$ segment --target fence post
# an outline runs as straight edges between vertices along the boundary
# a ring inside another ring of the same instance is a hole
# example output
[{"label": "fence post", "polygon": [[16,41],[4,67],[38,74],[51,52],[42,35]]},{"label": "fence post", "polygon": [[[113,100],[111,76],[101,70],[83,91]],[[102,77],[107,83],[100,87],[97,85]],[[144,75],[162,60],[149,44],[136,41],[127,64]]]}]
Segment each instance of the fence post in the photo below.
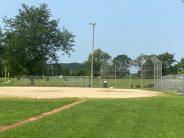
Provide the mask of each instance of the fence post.
[{"label": "fence post", "polygon": [[184,92],[184,75],[182,75],[183,77],[183,86],[182,84],[183,88],[182,87],[183,90],[182,91]]},{"label": "fence post", "polygon": [[131,71],[129,74],[130,84],[130,88],[132,88],[131,85],[132,87],[132,82]]},{"label": "fence post", "polygon": [[14,84],[13,84],[15,87],[16,77],[14,77],[14,78]]},{"label": "fence post", "polygon": [[142,81],[143,77],[143,67],[142,66],[143,66],[141,62],[141,89],[143,88],[143,79]]},{"label": "fence post", "polygon": [[88,87],[88,76],[86,76],[86,87]]},{"label": "fence post", "polygon": [[115,87],[116,89],[117,78],[116,65],[115,63]]},{"label": "fence post", "polygon": [[154,89],[156,92],[156,64],[154,64]]},{"label": "fence post", "polygon": [[161,67],[160,71],[161,69],[161,91],[163,92],[164,91],[163,88],[163,79],[162,66],[162,62],[160,62]]},{"label": "fence post", "polygon": [[164,76],[164,92],[166,92],[166,76]]},{"label": "fence post", "polygon": [[159,65],[158,67],[159,64],[157,62],[157,83],[156,81],[157,85],[157,91],[159,91]]}]

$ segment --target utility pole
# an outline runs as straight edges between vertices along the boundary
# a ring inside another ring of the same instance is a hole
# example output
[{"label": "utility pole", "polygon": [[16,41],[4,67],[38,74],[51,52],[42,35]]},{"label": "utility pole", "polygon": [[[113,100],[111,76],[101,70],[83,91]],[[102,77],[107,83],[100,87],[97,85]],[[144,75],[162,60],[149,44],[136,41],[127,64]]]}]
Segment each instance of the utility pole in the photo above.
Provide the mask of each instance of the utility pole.
[{"label": "utility pole", "polygon": [[115,77],[115,85],[114,85],[116,89],[117,77],[117,67],[115,62],[115,70],[114,68],[115,74],[114,73]]},{"label": "utility pole", "polygon": [[141,90],[143,87],[143,66],[145,62],[146,62],[143,54],[140,56],[142,56],[141,63]]},{"label": "utility pole", "polygon": [[5,64],[5,80],[7,77],[7,66]]},{"label": "utility pole", "polygon": [[92,25],[93,33],[92,46],[92,51],[91,64],[91,89],[93,86],[93,76],[94,64],[93,66],[94,62],[93,64],[94,60],[93,62],[94,58],[94,52],[95,38],[95,29],[96,23],[90,23],[91,27]]},{"label": "utility pole", "polygon": [[52,76],[54,76],[54,64],[52,62]]}]

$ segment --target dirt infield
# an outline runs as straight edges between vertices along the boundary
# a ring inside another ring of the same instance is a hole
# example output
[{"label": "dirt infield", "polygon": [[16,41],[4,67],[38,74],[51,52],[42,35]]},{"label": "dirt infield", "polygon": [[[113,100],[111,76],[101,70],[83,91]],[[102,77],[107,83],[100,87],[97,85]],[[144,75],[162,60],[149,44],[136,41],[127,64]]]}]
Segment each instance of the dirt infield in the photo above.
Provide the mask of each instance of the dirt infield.
[{"label": "dirt infield", "polygon": [[0,97],[11,97],[30,98],[42,99],[63,98],[75,97],[78,98],[130,98],[149,97],[156,96],[160,94],[159,92],[156,92],[144,90],[126,89],[111,89],[91,88],[80,88],[72,87],[74,88],[64,87],[0,87]]}]

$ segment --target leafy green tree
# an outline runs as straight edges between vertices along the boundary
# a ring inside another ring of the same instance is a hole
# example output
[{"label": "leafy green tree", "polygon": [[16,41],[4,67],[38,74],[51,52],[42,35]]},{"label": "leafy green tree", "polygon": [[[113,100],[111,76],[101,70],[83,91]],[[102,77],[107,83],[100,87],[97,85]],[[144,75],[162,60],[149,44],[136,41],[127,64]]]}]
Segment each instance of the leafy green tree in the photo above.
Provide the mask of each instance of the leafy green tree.
[{"label": "leafy green tree", "polygon": [[[146,62],[147,59],[149,59],[150,55],[146,55],[142,54],[138,56],[134,61],[140,68],[142,63],[143,65],[143,62]],[[144,64],[145,64],[145,63],[144,63]]]},{"label": "leafy green tree", "polygon": [[3,46],[3,34],[1,28],[0,29],[0,56],[2,56]]},{"label": "leafy green tree", "polygon": [[1,28],[0,29],[0,48],[2,45],[2,38],[3,34]]},{"label": "leafy green tree", "polygon": [[[100,70],[102,65],[107,64],[108,62],[111,58],[111,57],[108,53],[104,52],[100,49],[96,49],[93,54],[94,54],[94,59],[93,57],[94,65],[94,76],[99,76],[100,74]],[[88,76],[90,74],[91,66],[91,61],[92,55],[91,53],[88,57],[88,59],[85,63],[87,68],[87,72]]]},{"label": "leafy green tree", "polygon": [[178,71],[178,73],[184,74],[184,58],[183,58],[177,63],[179,64],[174,65],[177,67]]},{"label": "leafy green tree", "polygon": [[154,64],[152,63],[151,58],[153,55],[146,55],[142,54],[138,56],[134,61],[137,65],[139,68],[138,73],[137,71],[137,76],[140,77],[141,77],[141,68],[142,70],[142,74],[144,78],[149,78],[153,77],[154,68]]},{"label": "leafy green tree", "polygon": [[122,55],[119,55],[113,59],[113,64],[116,65],[116,69],[118,77],[119,76],[124,76],[129,73],[128,69],[130,65],[131,59],[131,57],[130,59],[127,55],[123,54],[120,54]]},{"label": "leafy green tree", "polygon": [[[3,43],[3,34],[1,28],[0,29],[0,71],[2,74],[3,70],[3,63],[2,65],[3,59],[4,48]],[[1,77],[3,75],[1,74],[0,74]]]},{"label": "leafy green tree", "polygon": [[159,55],[158,54],[158,58],[162,61],[162,69],[163,75],[170,74],[176,74],[177,72],[177,67],[175,65],[176,61],[174,56],[175,55],[167,52]]},{"label": "leafy green tree", "polygon": [[40,75],[45,73],[48,62],[54,63],[52,62],[57,62],[58,59],[57,52],[61,51],[65,54],[69,55],[72,50],[73,52],[74,40],[74,35],[65,29],[59,29],[59,20],[54,20],[51,14],[50,10],[46,4],[42,4],[38,7],[34,6],[30,6],[23,4],[21,9],[19,9],[18,15],[12,18],[4,18],[4,22],[6,26],[5,39],[4,39],[6,47],[6,58],[9,62],[10,70],[16,75],[26,74],[27,75]]},{"label": "leafy green tree", "polygon": [[151,60],[152,55],[148,56],[147,57],[145,60],[145,63],[143,64],[142,69],[143,78],[148,78],[146,79],[151,78],[155,77],[154,76],[154,64]]},{"label": "leafy green tree", "polygon": [[184,69],[183,69],[179,71],[180,74],[184,74]]}]

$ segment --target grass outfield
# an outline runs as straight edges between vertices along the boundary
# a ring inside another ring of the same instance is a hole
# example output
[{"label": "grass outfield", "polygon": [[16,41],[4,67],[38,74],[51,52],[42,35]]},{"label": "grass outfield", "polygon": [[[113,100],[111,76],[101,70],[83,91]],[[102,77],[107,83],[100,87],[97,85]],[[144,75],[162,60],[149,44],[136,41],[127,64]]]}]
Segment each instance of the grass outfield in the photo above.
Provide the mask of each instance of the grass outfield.
[{"label": "grass outfield", "polygon": [[[49,80],[43,79],[35,80],[34,86],[65,86],[70,87],[74,86],[83,87],[88,87],[88,82],[84,83],[86,82],[81,83],[79,79],[79,82],[64,82],[63,78],[55,77],[50,77],[50,79]],[[27,78],[22,78],[19,80],[18,80],[15,78],[10,78],[10,82],[8,82],[8,79],[6,79],[0,78],[0,86],[29,86],[31,85],[31,81]],[[132,84],[134,89],[137,86],[141,87],[141,79],[132,79],[130,84],[130,79],[117,79],[116,82],[116,88],[131,88],[131,84]],[[93,87],[100,88],[98,87],[103,87],[103,80],[105,79],[94,78],[93,85]],[[154,80],[152,79],[143,79],[143,87],[147,89],[148,85],[152,85],[154,84]],[[111,78],[112,79],[106,79],[108,83],[108,87],[115,87],[115,80]],[[154,88],[150,88],[148,89],[152,89]]]},{"label": "grass outfield", "polygon": [[49,100],[42,100],[24,99],[16,99],[4,98],[0,98],[0,126],[5,125],[11,124],[31,117],[39,114],[43,112],[49,111],[53,109],[72,102],[78,99],[67,99]]},{"label": "grass outfield", "polygon": [[184,135],[183,127],[184,128],[184,96],[169,95],[161,96],[149,98],[131,99],[101,99],[89,100],[68,110],[62,112],[48,117],[22,126],[2,133],[0,135],[1,138],[90,138],[149,138],[182,138]]}]

